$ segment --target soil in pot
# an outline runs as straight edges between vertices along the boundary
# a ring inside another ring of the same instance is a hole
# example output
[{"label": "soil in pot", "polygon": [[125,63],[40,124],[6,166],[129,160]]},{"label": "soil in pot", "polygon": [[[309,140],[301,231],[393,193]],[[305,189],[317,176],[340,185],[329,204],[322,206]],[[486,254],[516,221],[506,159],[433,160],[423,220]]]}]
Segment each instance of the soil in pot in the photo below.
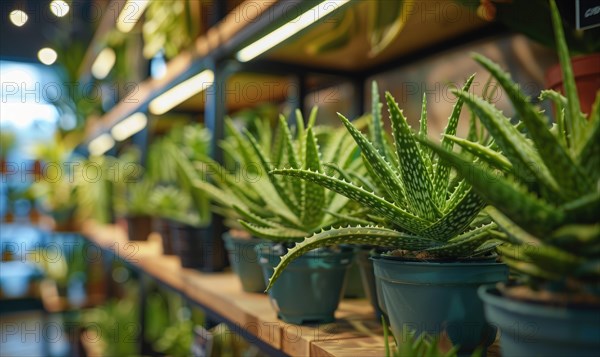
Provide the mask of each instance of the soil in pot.
[{"label": "soil in pot", "polygon": [[228,253],[230,263],[234,272],[239,278],[244,291],[249,292],[263,293],[266,287],[261,267],[258,262],[258,257],[255,248],[257,245],[265,241],[249,236],[240,237],[233,232],[225,232],[223,235],[223,240]]},{"label": "soil in pot", "polygon": [[[330,249],[321,249],[309,252],[292,262],[283,272],[269,292],[269,296],[271,304],[281,319],[286,322],[296,324],[311,324],[328,323],[335,320],[334,315],[342,295],[342,290],[347,271],[351,263],[354,254],[351,248],[343,248],[338,250]],[[270,243],[265,243],[257,245],[256,249],[266,284],[271,276],[281,257],[287,250],[280,245],[274,245]]]},{"label": "soil in pot", "polygon": [[172,237],[173,249],[176,255],[180,257],[182,267],[196,269],[205,272],[215,272],[222,271],[226,266],[225,251],[223,241],[220,237],[216,238],[213,237],[209,228],[199,228],[175,222],[172,222]]},{"label": "soil in pot", "polygon": [[152,231],[152,220],[150,216],[127,216],[126,219],[127,224],[127,228],[129,240],[134,241],[147,241],[148,237]]},{"label": "soil in pot", "polygon": [[[593,306],[576,303],[570,306],[556,303],[562,298],[552,299],[543,298],[537,302],[528,301],[504,295],[493,285],[479,287],[479,295],[484,302],[486,315],[489,321],[500,329],[501,335],[500,344],[502,355],[507,356],[550,356],[554,357],[563,356],[597,356],[600,349],[600,305]],[[520,293],[514,294],[510,296],[524,296]]]},{"label": "soil in pot", "polygon": [[482,345],[485,350],[496,338],[496,328],[486,322],[482,303],[477,294],[479,285],[506,281],[508,277],[508,269],[506,265],[497,262],[493,259],[456,262],[429,262],[406,260],[387,256],[373,259],[375,275],[381,285],[381,296],[393,333],[400,344],[412,329],[418,334],[424,331],[436,336],[446,334],[455,345],[460,345],[460,354],[469,354]]}]

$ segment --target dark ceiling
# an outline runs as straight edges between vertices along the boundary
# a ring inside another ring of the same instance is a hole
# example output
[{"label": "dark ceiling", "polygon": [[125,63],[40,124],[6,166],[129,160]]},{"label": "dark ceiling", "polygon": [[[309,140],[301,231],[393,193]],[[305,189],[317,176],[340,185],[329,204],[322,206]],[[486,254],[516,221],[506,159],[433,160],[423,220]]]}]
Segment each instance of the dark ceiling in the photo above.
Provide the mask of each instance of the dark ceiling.
[{"label": "dark ceiling", "polygon": [[[51,0],[0,0],[0,59],[37,62],[37,52],[44,47],[64,46],[73,41],[88,41],[93,33],[93,29],[99,20],[99,11],[95,11],[103,1],[81,0],[67,1],[70,5],[69,13],[61,18],[56,17],[50,10]],[[9,14],[16,9],[24,10],[28,15],[28,21],[21,27],[15,26],[9,19]]]}]

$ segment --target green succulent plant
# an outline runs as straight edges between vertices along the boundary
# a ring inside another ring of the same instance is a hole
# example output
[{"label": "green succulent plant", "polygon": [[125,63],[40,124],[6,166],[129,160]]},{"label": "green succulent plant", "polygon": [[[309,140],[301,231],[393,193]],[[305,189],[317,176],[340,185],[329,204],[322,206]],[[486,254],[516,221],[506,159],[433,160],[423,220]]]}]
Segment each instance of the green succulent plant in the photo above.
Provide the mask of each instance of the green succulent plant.
[{"label": "green succulent plant", "polygon": [[[377,225],[366,225],[355,224],[319,232],[290,249],[279,264],[269,282],[268,289],[292,260],[315,248],[340,243],[377,245],[415,252],[423,252],[429,257],[456,259],[477,256],[493,248],[494,244],[485,244],[490,238],[490,232],[496,224],[476,219],[485,204],[465,180],[451,175],[451,168],[425,147],[419,145],[406,119],[392,96],[387,92],[386,99],[390,114],[395,150],[388,144],[384,133],[377,86],[373,85],[373,108],[370,140],[340,114],[340,119],[361,150],[364,164],[373,182],[360,179],[361,185],[328,175],[318,169],[310,168],[275,169],[271,174],[282,175],[300,178],[314,185],[319,185],[352,199],[368,209]],[[464,99],[459,98],[455,104],[445,131],[446,135],[455,135]],[[424,96],[418,136],[427,137],[426,100]],[[445,136],[441,141],[444,147],[452,149],[454,142]],[[464,92],[468,90],[472,82],[472,76],[463,87]],[[472,131],[470,138],[477,138]]]},{"label": "green succulent plant", "polygon": [[[453,165],[491,206],[489,214],[503,231],[500,236],[507,244],[499,248],[506,263],[534,286],[566,292],[600,295],[600,93],[597,97],[588,121],[581,111],[561,22],[555,3],[551,1],[552,18],[565,86],[565,96],[551,90],[541,91],[540,100],[553,100],[557,110],[556,124],[549,126],[551,119],[534,105],[520,90],[518,85],[499,66],[483,56],[475,55],[474,59],[492,74],[511,99],[521,124],[515,127],[506,116],[490,103],[462,91],[456,93],[471,109],[494,138],[494,147],[468,143],[468,151],[479,160],[476,164],[466,155],[460,155],[427,141],[422,141],[437,153],[444,161]],[[466,143],[453,139],[466,148]]]},{"label": "green succulent plant", "polygon": [[[346,197],[325,191],[322,187],[309,182],[301,182],[269,174],[273,168],[280,165],[289,165],[293,167],[317,170],[324,170],[328,167],[336,165],[345,169],[358,161],[353,153],[348,136],[342,131],[333,132],[314,125],[317,112],[315,108],[311,113],[306,127],[300,112],[296,113],[296,130],[294,135],[285,117],[280,117],[278,130],[273,141],[268,124],[264,124],[257,137],[246,131],[242,134],[229,119],[226,123],[229,137],[222,145],[224,152],[233,157],[238,164],[237,176],[214,162],[207,160],[195,170],[187,160],[182,160],[178,163],[194,186],[210,195],[222,212],[229,212],[230,218],[239,219],[240,224],[250,233],[258,237],[281,242],[298,241],[323,228],[340,222],[354,219],[350,210],[351,202]],[[318,145],[317,136],[323,139],[323,149]],[[203,179],[199,173],[213,173]]]},{"label": "green succulent plant", "polygon": [[184,191],[174,186],[156,186],[148,199],[148,203],[151,211],[154,215],[193,226],[198,226],[202,225],[198,215],[194,212],[190,195]]}]

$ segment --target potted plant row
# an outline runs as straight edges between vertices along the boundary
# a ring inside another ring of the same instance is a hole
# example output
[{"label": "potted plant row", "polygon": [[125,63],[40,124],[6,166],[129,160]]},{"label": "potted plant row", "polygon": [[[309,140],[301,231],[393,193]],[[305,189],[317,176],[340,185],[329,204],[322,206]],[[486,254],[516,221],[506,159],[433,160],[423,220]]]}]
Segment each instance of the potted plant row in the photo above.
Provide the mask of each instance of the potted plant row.
[{"label": "potted plant row", "polygon": [[[482,284],[507,280],[508,270],[504,264],[497,262],[493,251],[496,245],[494,232],[496,225],[480,213],[486,204],[464,179],[452,174],[451,168],[426,147],[419,144],[415,136],[425,137],[427,133],[426,102],[424,98],[419,134],[412,132],[402,112],[389,93],[386,98],[391,120],[395,150],[385,137],[376,88],[374,90],[375,104],[372,119],[372,135],[370,140],[340,114],[340,119],[361,150],[362,161],[369,174],[357,183],[349,181],[346,174],[341,178],[329,175],[319,168],[293,168],[272,170],[271,174],[300,178],[304,182],[318,185],[354,200],[369,210],[369,217],[376,223],[368,225],[357,224],[329,229],[315,234],[292,247],[278,264],[269,282],[268,289],[276,288],[280,276],[291,262],[313,249],[334,244],[366,244],[393,248],[374,261],[375,275],[380,286],[380,306],[390,321],[392,330],[397,337],[410,329],[419,333],[430,330],[447,333],[453,342],[459,344],[462,352],[472,351],[482,344],[484,348],[494,341],[496,334],[494,328],[486,323],[482,305],[477,296],[477,288]],[[445,131],[446,136],[455,134],[464,100],[460,99],[455,104]],[[444,135],[441,144],[451,150],[454,143]],[[468,90],[474,78],[469,78],[462,90]],[[471,140],[478,141],[475,129],[469,135]]]},{"label": "potted plant row", "polygon": [[[507,263],[517,276],[516,282],[508,285],[485,286],[478,291],[485,303],[487,317],[502,330],[501,347],[504,355],[593,356],[600,350],[600,248],[600,118],[600,91],[596,88],[595,101],[589,113],[582,113],[560,16],[555,3],[551,0],[552,21],[564,82],[564,96],[552,90],[543,90],[540,95],[540,100],[551,100],[556,108],[557,118],[551,127],[552,120],[529,100],[499,66],[481,56],[474,57],[502,86],[513,103],[520,122],[516,127],[493,105],[461,91],[456,94],[464,100],[495,139],[493,147],[463,142],[470,155],[460,155],[428,142],[424,143],[457,169],[483,198],[492,205],[488,212],[503,233],[497,236],[505,242],[499,249]],[[477,157],[477,165],[471,160]]]},{"label": "potted plant row", "polygon": [[[277,134],[272,136],[266,127],[259,131],[261,135],[257,137],[247,131],[241,133],[228,121],[228,127],[235,149],[229,152],[240,157],[240,161],[247,165],[244,170],[253,170],[251,176],[255,179],[238,181],[216,164],[207,161],[211,172],[220,172],[212,178],[215,184],[211,185],[200,179],[197,171],[190,173],[197,187],[212,193],[213,198],[223,207],[234,211],[243,227],[251,234],[271,242],[256,245],[256,251],[265,279],[269,277],[273,268],[292,244],[317,231],[351,219],[354,203],[345,197],[327,192],[319,186],[308,183],[302,184],[269,174],[273,167],[284,165],[300,168],[320,168],[332,163],[344,166],[353,165],[357,160],[343,131],[332,131],[323,127],[315,127],[316,110],[312,110],[306,126],[300,112],[296,112],[296,130],[293,134],[286,118],[280,117]],[[279,317],[288,322],[297,323],[320,323],[332,321],[341,295],[346,273],[353,256],[352,248],[339,246],[335,248],[315,250],[302,260],[298,261],[285,275],[278,286],[270,292],[270,299]]]}]

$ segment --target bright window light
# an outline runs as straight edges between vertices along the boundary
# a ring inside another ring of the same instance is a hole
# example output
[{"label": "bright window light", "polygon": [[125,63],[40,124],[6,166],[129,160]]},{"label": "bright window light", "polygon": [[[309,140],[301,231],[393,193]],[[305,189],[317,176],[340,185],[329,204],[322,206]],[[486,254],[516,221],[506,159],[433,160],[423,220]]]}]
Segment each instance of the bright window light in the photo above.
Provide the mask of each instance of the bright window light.
[{"label": "bright window light", "polygon": [[20,27],[24,25],[28,20],[28,16],[24,11],[20,10],[14,10],[10,12],[9,17],[10,20],[15,26]]},{"label": "bright window light", "polygon": [[89,143],[88,148],[90,155],[95,156],[99,156],[104,154],[114,146],[115,142],[110,134],[104,133],[94,139]]},{"label": "bright window light", "polygon": [[346,4],[350,0],[339,0],[337,1],[324,1],[282,26],[246,47],[239,51],[236,56],[239,61],[246,62],[251,60],[279,44],[315,22]]},{"label": "bright window light", "polygon": [[46,65],[52,65],[57,59],[57,55],[56,51],[51,48],[46,47],[38,51],[38,58],[40,62]]},{"label": "bright window light", "polygon": [[147,117],[144,113],[138,112],[123,120],[114,126],[111,130],[111,134],[114,139],[118,141],[122,141],[130,137],[136,133],[140,131],[146,127],[148,121]]},{"label": "bright window light", "polygon": [[163,114],[194,95],[199,93],[205,90],[213,84],[214,78],[214,73],[210,70],[204,70],[204,71],[188,79],[165,92],[150,102],[149,107],[150,112],[157,115]]},{"label": "bright window light", "polygon": [[58,17],[62,17],[68,14],[70,7],[68,3],[62,0],[53,0],[50,4],[49,6],[51,11],[54,15]]},{"label": "bright window light", "polygon": [[128,0],[123,7],[116,22],[116,26],[118,30],[124,33],[130,32],[139,20],[148,5],[151,0]]},{"label": "bright window light", "polygon": [[99,53],[91,68],[91,72],[94,77],[100,80],[104,79],[110,72],[114,65],[116,61],[116,54],[114,50],[110,47],[106,47]]}]

